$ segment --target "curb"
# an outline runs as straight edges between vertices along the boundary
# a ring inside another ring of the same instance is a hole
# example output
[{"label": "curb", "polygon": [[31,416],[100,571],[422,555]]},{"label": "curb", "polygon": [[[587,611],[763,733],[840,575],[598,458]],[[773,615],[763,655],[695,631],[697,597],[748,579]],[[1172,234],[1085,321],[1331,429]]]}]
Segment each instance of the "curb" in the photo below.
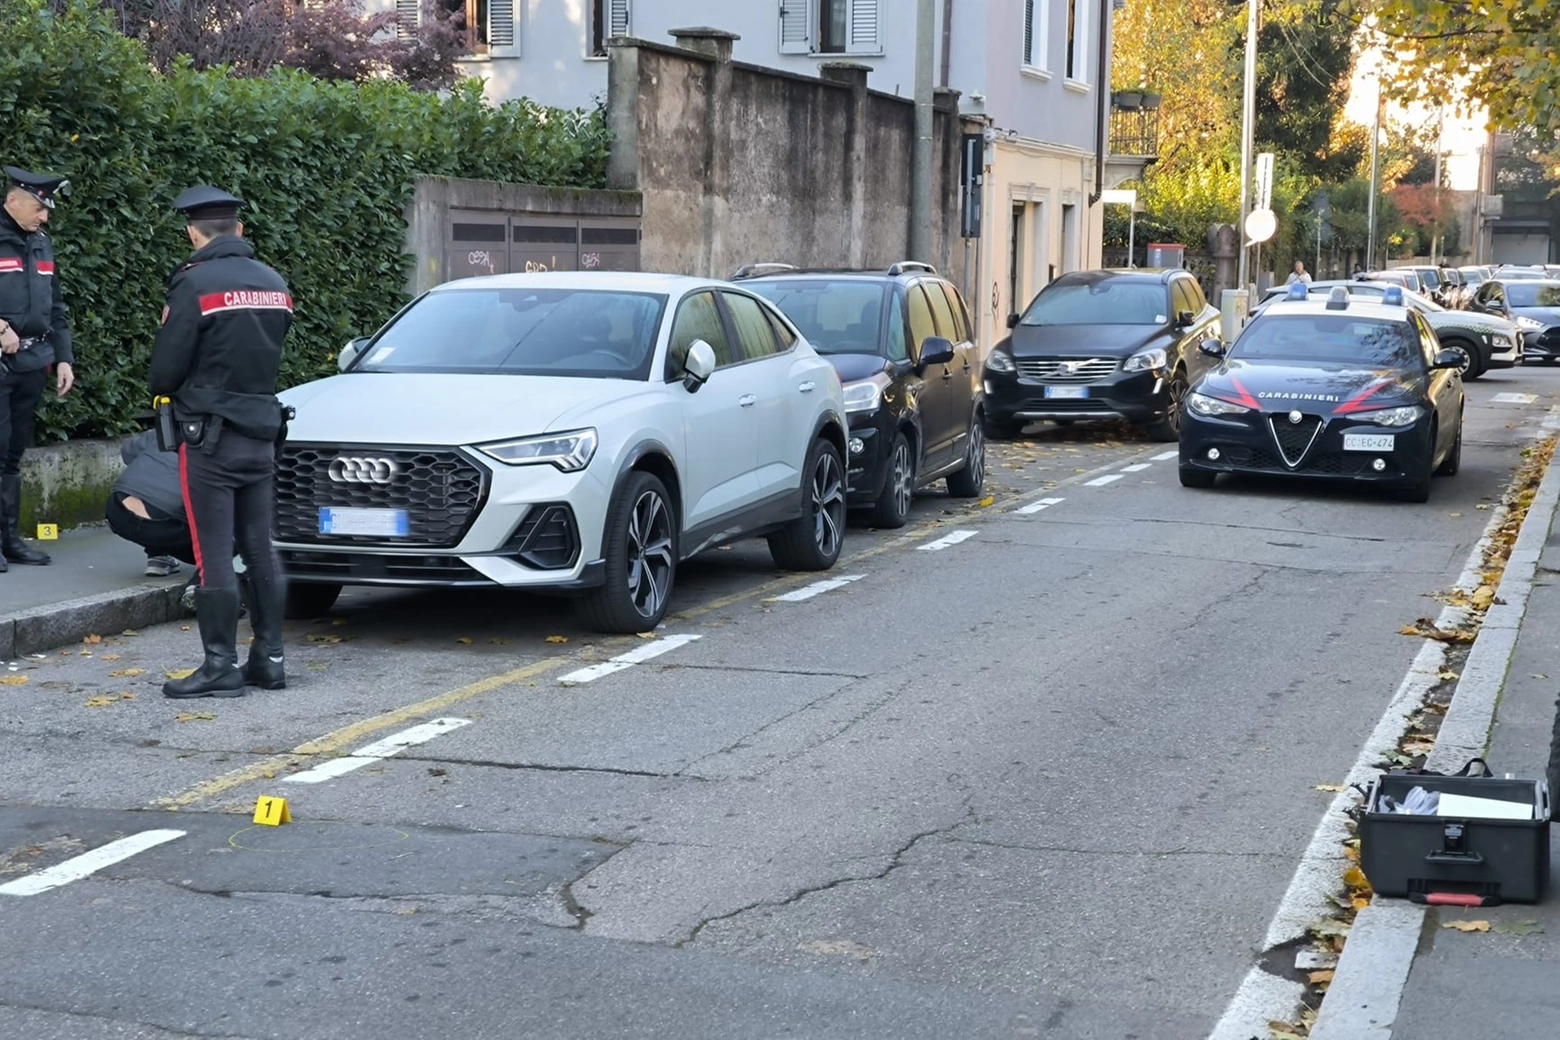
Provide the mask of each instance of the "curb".
[{"label": "curb", "polygon": [[[1485,753],[1540,557],[1560,505],[1560,454],[1550,460],[1510,554],[1496,594],[1501,603],[1491,606],[1475,639],[1425,768],[1438,771],[1456,770],[1469,759]],[[1374,897],[1370,905],[1359,912],[1310,1035],[1311,1040],[1389,1040],[1422,932],[1425,908],[1405,900]]]},{"label": "curb", "polygon": [[184,582],[167,585],[146,584],[20,611],[0,619],[0,660],[13,660],[24,655],[40,653],[80,641],[93,634],[116,633],[182,619],[185,615],[180,601]]}]

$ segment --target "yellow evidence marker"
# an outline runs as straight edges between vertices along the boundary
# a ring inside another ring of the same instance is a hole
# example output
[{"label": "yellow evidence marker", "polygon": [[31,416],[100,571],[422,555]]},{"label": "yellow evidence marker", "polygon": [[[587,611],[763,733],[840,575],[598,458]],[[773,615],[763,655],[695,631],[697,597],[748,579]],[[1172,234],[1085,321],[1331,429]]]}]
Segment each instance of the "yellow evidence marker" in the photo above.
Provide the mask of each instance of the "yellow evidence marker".
[{"label": "yellow evidence marker", "polygon": [[269,796],[259,796],[252,822],[257,825],[274,826],[292,822],[290,812],[285,798]]},{"label": "yellow evidence marker", "polygon": [[37,540],[58,540],[58,525],[51,523],[39,523],[37,526]]}]

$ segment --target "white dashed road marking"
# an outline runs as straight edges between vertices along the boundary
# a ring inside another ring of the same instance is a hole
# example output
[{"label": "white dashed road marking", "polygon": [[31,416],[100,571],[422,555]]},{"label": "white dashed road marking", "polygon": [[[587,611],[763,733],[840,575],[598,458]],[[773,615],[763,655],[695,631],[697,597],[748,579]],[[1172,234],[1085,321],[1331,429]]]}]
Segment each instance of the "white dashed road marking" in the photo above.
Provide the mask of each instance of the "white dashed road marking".
[{"label": "white dashed road marking", "polygon": [[1120,473],[1113,473],[1085,482],[1084,486],[1093,487],[1097,487],[1104,486],[1119,480],[1123,479],[1124,474]]},{"label": "white dashed road marking", "polygon": [[142,832],[117,840],[51,867],[0,886],[0,895],[31,896],[82,879],[104,868],[159,845],[184,836],[187,832],[181,830],[159,829]]},{"label": "white dashed road marking", "polygon": [[1537,401],[1537,395],[1524,393],[1502,392],[1494,395],[1491,399],[1491,403],[1508,404],[1530,404]]},{"label": "white dashed road marking", "polygon": [[560,684],[570,685],[584,683],[624,670],[636,664],[645,662],[703,637],[696,634],[679,634],[660,639],[600,663],[567,674],[559,679]]},{"label": "white dashed road marking", "polygon": [[1123,467],[1122,473],[1136,473],[1150,468],[1150,463],[1139,463]]},{"label": "white dashed road marking", "polygon": [[799,602],[811,599],[823,593],[835,590],[862,579],[866,575],[849,575],[817,582],[773,598],[781,602]]},{"label": "white dashed road marking", "polygon": [[406,730],[360,748],[350,755],[325,762],[313,768],[281,778],[285,782],[315,784],[334,778],[395,755],[409,747],[426,742],[442,734],[470,724],[471,719],[441,718]]},{"label": "white dashed road marking", "polygon": [[1153,456],[1153,461],[1167,461],[1179,458],[1179,449],[1167,451],[1157,455]]},{"label": "white dashed road marking", "polygon": [[978,532],[974,530],[957,530],[937,540],[918,546],[917,549],[923,551],[937,551],[961,543],[976,535]]},{"label": "white dashed road marking", "polygon": [[1060,504],[1066,500],[1062,498],[1045,498],[1018,508],[1013,512],[1026,515],[1037,513],[1054,505]]}]

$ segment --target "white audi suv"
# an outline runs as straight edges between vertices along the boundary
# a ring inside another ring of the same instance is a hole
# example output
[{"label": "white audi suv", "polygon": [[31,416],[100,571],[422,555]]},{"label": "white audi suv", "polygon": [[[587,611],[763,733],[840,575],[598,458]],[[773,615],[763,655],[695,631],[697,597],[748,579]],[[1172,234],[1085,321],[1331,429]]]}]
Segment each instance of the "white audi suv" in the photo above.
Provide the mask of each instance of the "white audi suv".
[{"label": "white audi suv", "polygon": [[597,631],[623,633],[652,629],[665,615],[679,562],[714,545],[764,535],[778,567],[797,570],[827,570],[840,555],[845,521],[845,419],[842,388],[835,370],[770,302],[728,282],[644,273],[558,272],[469,278],[440,285],[407,305],[371,337],[351,341],[337,359],[342,374],[294,387],[280,396],[297,410],[278,467],[277,540],[288,582],[288,616],[315,616],[330,609],[344,585],[515,587],[578,594],[583,620]]}]

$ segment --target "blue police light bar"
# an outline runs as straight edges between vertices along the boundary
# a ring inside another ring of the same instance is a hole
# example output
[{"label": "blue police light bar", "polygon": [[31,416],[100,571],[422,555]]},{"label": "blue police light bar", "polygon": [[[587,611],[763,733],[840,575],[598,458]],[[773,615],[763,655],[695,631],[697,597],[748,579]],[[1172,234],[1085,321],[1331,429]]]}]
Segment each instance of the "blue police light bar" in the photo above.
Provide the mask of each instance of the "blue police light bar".
[{"label": "blue police light bar", "polygon": [[1347,287],[1341,285],[1331,288],[1326,306],[1328,310],[1346,309],[1350,301],[1350,296]]},{"label": "blue police light bar", "polygon": [[1308,296],[1308,286],[1302,282],[1295,282],[1289,288],[1286,294],[1286,300],[1305,300]]},{"label": "blue police light bar", "polygon": [[1383,304],[1389,306],[1400,306],[1404,305],[1403,290],[1401,286],[1392,285],[1385,289],[1382,299]]}]

